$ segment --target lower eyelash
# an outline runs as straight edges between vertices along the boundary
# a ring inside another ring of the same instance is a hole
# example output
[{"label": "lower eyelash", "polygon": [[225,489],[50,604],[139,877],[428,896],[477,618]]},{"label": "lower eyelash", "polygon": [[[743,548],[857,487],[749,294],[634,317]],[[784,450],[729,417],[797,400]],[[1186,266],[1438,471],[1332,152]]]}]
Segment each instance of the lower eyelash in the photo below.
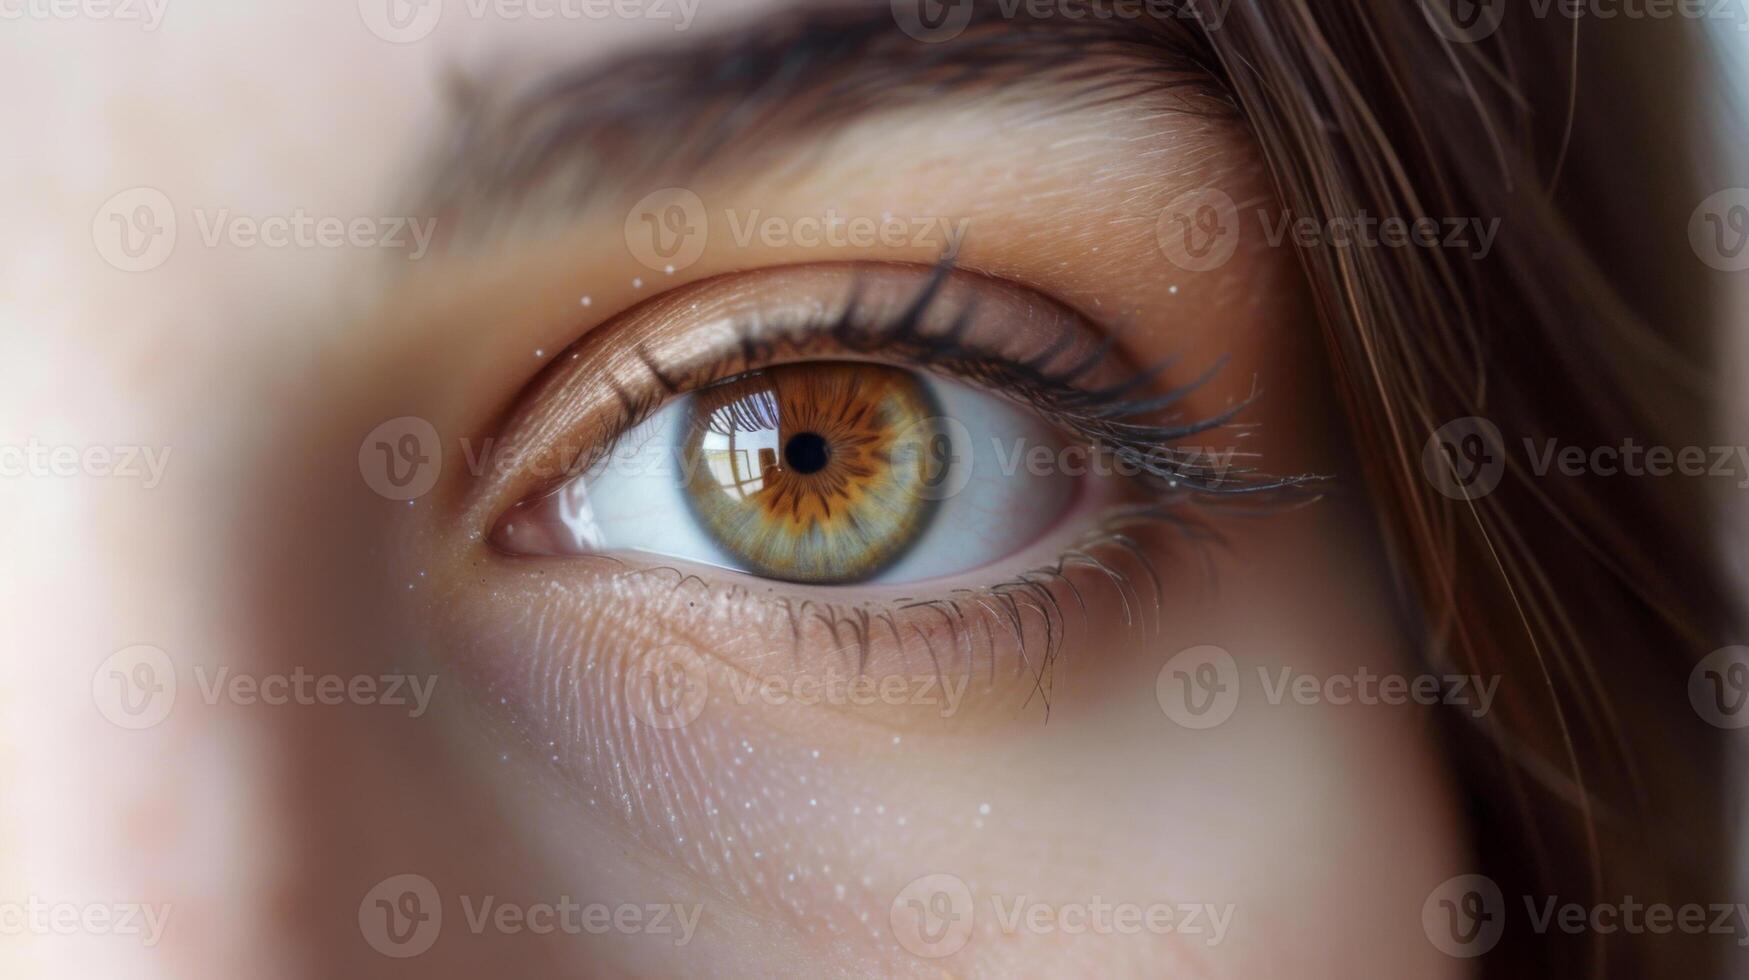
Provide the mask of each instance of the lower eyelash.
[{"label": "lower eyelash", "polygon": [[[1085,628],[1093,587],[1111,588],[1122,608],[1124,628],[1160,632],[1164,587],[1159,561],[1136,538],[1142,534],[1167,529],[1202,551],[1205,579],[1213,576],[1208,548],[1221,540],[1190,510],[1191,502],[1117,506],[1106,513],[1095,527],[1054,561],[988,586],[958,589],[940,598],[897,597],[883,601],[855,603],[783,596],[758,596],[746,585],[715,586],[695,574],[660,564],[623,572],[624,577],[674,576],[673,595],[692,588],[719,601],[699,602],[695,608],[715,609],[722,603],[767,602],[788,624],[793,654],[854,656],[857,675],[865,672],[874,653],[885,641],[887,653],[909,663],[912,656],[928,657],[939,682],[985,667],[992,682],[1003,658],[998,651],[999,637],[1013,641],[1018,657],[1013,669],[1031,673],[1034,691],[1049,715],[1053,672],[1065,646],[1065,638],[1076,619]],[[918,620],[940,626],[945,635],[935,640]],[[603,559],[623,563],[626,559],[600,554]],[[822,637],[828,642],[820,648],[812,643]]]}]

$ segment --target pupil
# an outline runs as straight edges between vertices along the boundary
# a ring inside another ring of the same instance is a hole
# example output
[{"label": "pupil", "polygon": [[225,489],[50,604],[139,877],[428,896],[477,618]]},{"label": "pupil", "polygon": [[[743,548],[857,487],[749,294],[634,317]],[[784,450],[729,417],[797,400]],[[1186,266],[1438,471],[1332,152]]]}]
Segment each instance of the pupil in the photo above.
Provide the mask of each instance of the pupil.
[{"label": "pupil", "polygon": [[826,466],[829,458],[829,450],[825,439],[817,433],[803,432],[795,435],[784,446],[784,458],[789,467],[801,474],[809,474],[817,472]]}]

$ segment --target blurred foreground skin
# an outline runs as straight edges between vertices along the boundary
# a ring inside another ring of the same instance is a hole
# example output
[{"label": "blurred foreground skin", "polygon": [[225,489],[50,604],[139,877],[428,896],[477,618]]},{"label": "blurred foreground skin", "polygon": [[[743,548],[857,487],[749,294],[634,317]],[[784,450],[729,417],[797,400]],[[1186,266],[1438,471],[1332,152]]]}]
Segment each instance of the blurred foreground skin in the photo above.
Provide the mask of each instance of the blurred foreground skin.
[{"label": "blurred foreground skin", "polygon": [[[446,433],[489,433],[544,359],[600,320],[680,281],[787,264],[892,259],[891,253],[720,242],[670,284],[626,256],[618,215],[484,257],[440,253],[443,228],[398,223],[413,270],[371,246],[322,244],[320,220],[394,217],[444,116],[442,74],[593,60],[635,43],[677,44],[768,11],[733,0],[656,16],[538,19],[447,10],[432,32],[357,2],[198,4],[0,21],[12,177],[0,189],[10,259],[0,269],[0,426],[6,446],[25,447],[28,476],[3,480],[9,650],[1,668],[0,972],[9,977],[595,976],[712,974],[1342,976],[1458,975],[1422,929],[1422,900],[1467,865],[1445,778],[1416,707],[1246,709],[1206,733],[1172,722],[1154,685],[1171,652],[1212,642],[1234,650],[1245,673],[1403,671],[1384,584],[1355,505],[1333,503],[1231,530],[1213,589],[1185,562],[1149,636],[1119,631],[1115,612],[1078,637],[1051,706],[975,684],[961,726],[737,705],[678,735],[627,722],[622,662],[601,658],[589,682],[550,683],[586,654],[551,638],[575,627],[598,649],[631,648],[675,623],[669,588],[607,592],[479,560],[454,478],[411,505],[386,500],[360,477],[360,442],[383,420],[418,415]],[[1172,329],[1127,337],[1145,363],[1182,351],[1237,363],[1205,408],[1217,412],[1262,380],[1271,397],[1255,418],[1284,471],[1315,470],[1337,456],[1312,333],[1287,250],[1244,250],[1219,276],[1164,278],[1154,230],[1162,158],[1264,195],[1243,140],[1119,116],[1020,128],[1021,112],[967,100],[859,122],[807,179],[759,184],[728,165],[698,181],[741,212],[972,215],[993,233],[971,238],[960,263]],[[964,881],[979,926],[962,952],[931,960],[894,910],[931,873]],[[721,621],[688,632],[715,666],[733,661],[746,629]],[[1154,910],[1196,930],[1082,928]],[[155,254],[166,230],[154,193],[172,203],[174,250]]]}]

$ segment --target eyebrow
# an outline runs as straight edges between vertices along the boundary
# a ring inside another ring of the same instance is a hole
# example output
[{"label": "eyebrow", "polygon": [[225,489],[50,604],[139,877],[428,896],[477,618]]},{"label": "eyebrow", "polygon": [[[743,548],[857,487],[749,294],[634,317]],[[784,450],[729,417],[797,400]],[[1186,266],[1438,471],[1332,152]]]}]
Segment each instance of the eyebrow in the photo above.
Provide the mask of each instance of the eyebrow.
[{"label": "eyebrow", "polygon": [[682,181],[715,165],[749,166],[793,156],[797,145],[876,112],[979,94],[997,95],[1023,84],[1055,86],[1051,112],[1071,112],[1117,101],[1166,96],[1176,111],[1225,116],[1237,112],[1219,82],[1214,59],[1189,12],[1181,16],[1092,16],[1109,3],[1067,1],[1089,15],[1067,18],[1054,2],[1042,18],[1014,0],[965,0],[972,7],[966,28],[952,39],[928,44],[901,30],[891,3],[842,3],[786,8],[738,30],[618,55],[604,63],[558,70],[525,81],[509,77],[451,79],[453,113],[424,179],[420,214],[438,215],[449,240],[481,238],[530,216],[560,219],[594,202],[624,195],[635,178],[645,191]]}]

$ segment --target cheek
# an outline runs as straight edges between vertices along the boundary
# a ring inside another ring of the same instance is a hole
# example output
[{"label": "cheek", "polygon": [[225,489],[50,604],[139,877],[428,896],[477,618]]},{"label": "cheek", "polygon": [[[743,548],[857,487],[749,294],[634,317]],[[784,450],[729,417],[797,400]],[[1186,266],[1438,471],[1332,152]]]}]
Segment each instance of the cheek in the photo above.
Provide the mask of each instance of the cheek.
[{"label": "cheek", "polygon": [[[624,864],[640,853],[722,898],[707,908],[778,930],[804,950],[834,949],[885,970],[916,965],[890,920],[909,883],[932,874],[953,874],[975,899],[975,944],[953,962],[1037,967],[1041,957],[1160,964],[1218,977],[1307,971],[1304,949],[1369,950],[1367,964],[1329,953],[1330,976],[1391,962],[1406,976],[1440,968],[1419,930],[1421,900],[1459,865],[1458,836],[1423,707],[1272,703],[1264,674],[1352,675],[1359,665],[1402,672],[1385,602],[1346,516],[1318,507],[1232,531],[1226,549],[1164,563],[1160,602],[1144,587],[1123,604],[1095,613],[1044,682],[1022,672],[907,673],[887,660],[797,672],[831,656],[825,643],[792,647],[771,640],[789,627],[759,605],[688,587],[677,574],[559,579],[536,567],[492,578],[489,594],[460,588],[441,604],[457,619],[441,631],[444,657],[463,675],[505,751],[500,770],[550,788],[552,853],[578,853],[584,863]],[[1074,935],[1004,922],[1017,897],[1056,903],[1103,901],[1232,910],[1223,934]],[[1181,727],[1162,706],[1155,681],[1175,652],[1204,643],[1219,643],[1239,665],[1240,702],[1229,719],[1206,731]]]},{"label": "cheek", "polygon": [[[674,873],[705,884],[737,914],[817,941],[851,942],[863,949],[891,944],[885,916],[895,886],[882,869],[890,834],[926,824],[912,805],[929,793],[905,777],[917,759],[899,728],[866,717],[885,698],[917,698],[922,679],[886,674],[887,685],[857,686],[854,667],[793,674],[749,660],[732,667],[720,653],[734,642],[710,624],[725,599],[687,599],[672,577],[652,576],[638,581],[544,589],[532,619],[503,620],[500,606],[445,634],[450,658],[505,746],[507,767],[523,771],[558,793],[562,832],[575,841],[580,829],[594,860],[614,861],[629,845]],[[764,634],[759,623],[736,613],[736,630]],[[786,646],[774,659],[792,660],[797,654]]]}]

